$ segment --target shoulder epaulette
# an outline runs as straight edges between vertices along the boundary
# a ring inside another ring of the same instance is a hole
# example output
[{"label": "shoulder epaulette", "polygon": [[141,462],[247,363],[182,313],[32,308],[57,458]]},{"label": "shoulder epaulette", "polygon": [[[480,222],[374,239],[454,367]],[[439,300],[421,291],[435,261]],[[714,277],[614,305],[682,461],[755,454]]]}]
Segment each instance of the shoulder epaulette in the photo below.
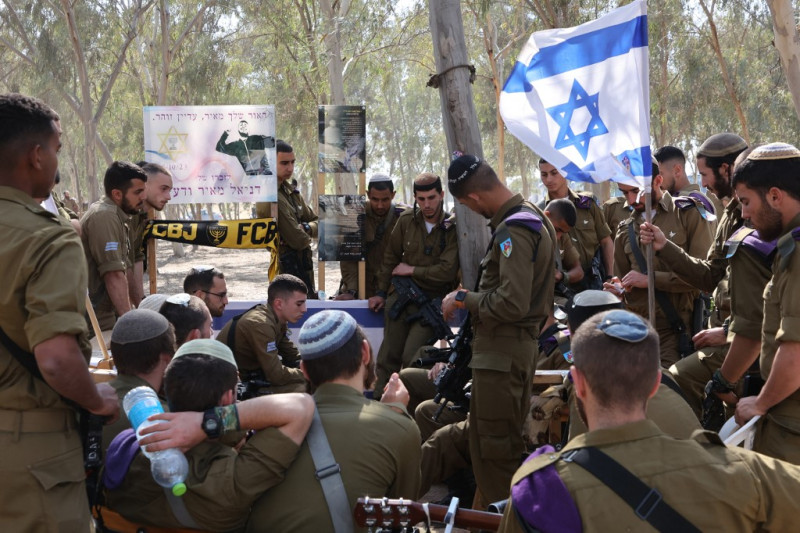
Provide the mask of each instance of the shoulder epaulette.
[{"label": "shoulder epaulette", "polygon": [[761,256],[766,259],[770,259],[774,254],[777,248],[777,240],[771,241],[764,241],[755,229],[746,227],[741,227],[724,243],[727,249],[726,258],[732,257],[736,252],[740,246],[744,246],[755,251]]},{"label": "shoulder epaulette", "polygon": [[615,196],[608,199],[610,200],[605,201],[603,205],[612,205],[618,203],[624,203],[626,199],[625,198],[624,196]]},{"label": "shoulder epaulette", "polygon": [[592,193],[584,191],[577,193],[577,198],[574,199],[574,203],[577,208],[584,209],[590,209],[593,202],[595,202],[595,199]]},{"label": "shoulder epaulette", "polygon": [[693,191],[688,194],[687,196],[691,197],[701,202],[708,212],[715,215],[715,210],[714,206],[706,196],[699,192]]},{"label": "shoulder epaulette", "polygon": [[411,208],[412,207],[402,203],[394,204],[394,208],[395,216],[400,216],[402,213]]},{"label": "shoulder epaulette", "polygon": [[504,219],[505,226],[514,226],[526,228],[536,233],[540,233],[542,228],[543,222],[541,218],[531,209],[524,208]]},{"label": "shoulder epaulette", "polygon": [[408,207],[402,211],[398,216],[413,216],[414,214],[414,210],[412,207]]},{"label": "shoulder epaulette", "polygon": [[694,196],[678,196],[673,198],[673,201],[676,208],[680,210],[686,210],[696,206],[703,219],[711,222],[716,220],[716,216],[713,211],[713,205],[712,208],[712,212],[705,208],[705,202]]},{"label": "shoulder epaulette", "polygon": [[441,226],[443,230],[448,231],[455,228],[456,222],[456,217],[454,213],[442,219]]},{"label": "shoulder epaulette", "polygon": [[796,243],[800,238],[800,227],[792,229],[793,230],[780,238],[777,242],[777,248],[780,255],[780,261],[779,266],[780,270],[785,270],[788,265],[790,257],[796,247]]},{"label": "shoulder epaulette", "polygon": [[693,432],[690,438],[700,443],[718,445],[725,446],[723,441],[717,432],[702,429],[698,429]]}]

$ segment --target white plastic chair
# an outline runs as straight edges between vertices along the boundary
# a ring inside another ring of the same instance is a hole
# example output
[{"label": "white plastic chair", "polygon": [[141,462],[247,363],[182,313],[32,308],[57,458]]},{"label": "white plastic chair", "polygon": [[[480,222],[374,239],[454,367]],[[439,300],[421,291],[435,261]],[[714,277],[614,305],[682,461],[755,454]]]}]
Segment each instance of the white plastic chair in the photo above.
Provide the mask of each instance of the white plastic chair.
[{"label": "white plastic chair", "polygon": [[736,423],[734,417],[731,417],[722,427],[719,432],[720,437],[726,445],[735,446],[743,445],[744,448],[750,450],[753,448],[753,443],[755,435],[755,423],[761,418],[757,414],[741,427]]}]

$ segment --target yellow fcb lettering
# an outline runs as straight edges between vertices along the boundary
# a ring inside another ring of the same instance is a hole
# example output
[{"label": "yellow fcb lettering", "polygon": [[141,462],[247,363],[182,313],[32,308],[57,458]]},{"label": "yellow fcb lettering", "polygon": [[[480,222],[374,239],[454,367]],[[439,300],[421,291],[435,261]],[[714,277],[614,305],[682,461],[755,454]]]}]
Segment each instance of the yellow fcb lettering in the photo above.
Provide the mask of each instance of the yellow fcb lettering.
[{"label": "yellow fcb lettering", "polygon": [[154,223],[152,227],[151,234],[155,237],[163,238],[167,236],[166,230],[167,226],[166,224]]},{"label": "yellow fcb lettering", "polygon": [[180,238],[182,233],[182,223],[169,223],[167,229],[167,236],[170,238]]}]

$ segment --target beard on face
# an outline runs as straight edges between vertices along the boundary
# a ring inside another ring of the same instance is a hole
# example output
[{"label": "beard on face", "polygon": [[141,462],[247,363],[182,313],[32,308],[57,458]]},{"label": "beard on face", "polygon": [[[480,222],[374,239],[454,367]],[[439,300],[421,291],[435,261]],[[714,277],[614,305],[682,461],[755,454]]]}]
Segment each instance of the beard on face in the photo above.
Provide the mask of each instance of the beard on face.
[{"label": "beard on face", "polygon": [[767,204],[765,198],[758,212],[758,225],[757,229],[761,238],[766,241],[771,241],[778,238],[783,230],[781,213]]},{"label": "beard on face", "polygon": [[127,214],[132,215],[137,214],[141,211],[139,207],[134,207],[124,195],[122,201],[121,209]]},{"label": "beard on face", "polygon": [[711,168],[714,176],[713,191],[717,196],[718,198],[731,197],[733,196],[733,192],[731,187],[729,181],[721,175],[718,168]]},{"label": "beard on face", "polygon": [[576,396],[575,399],[579,415],[584,424],[588,427],[588,422],[587,418],[584,404],[582,400]]}]

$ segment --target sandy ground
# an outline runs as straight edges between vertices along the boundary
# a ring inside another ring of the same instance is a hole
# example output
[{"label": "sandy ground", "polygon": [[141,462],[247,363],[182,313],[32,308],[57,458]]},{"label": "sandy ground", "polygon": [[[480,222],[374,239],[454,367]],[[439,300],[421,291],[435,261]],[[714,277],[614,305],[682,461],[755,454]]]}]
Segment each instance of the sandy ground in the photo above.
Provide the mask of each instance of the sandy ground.
[{"label": "sandy ground", "polygon": [[[258,249],[250,250],[227,249],[199,246],[184,245],[185,256],[181,258],[174,255],[171,242],[158,240],[156,256],[157,268],[157,288],[160,293],[170,294],[182,291],[183,280],[192,267],[200,265],[211,265],[222,271],[226,277],[229,299],[248,301],[267,299],[267,272],[270,254],[266,250]],[[333,295],[338,287],[340,279],[339,262],[325,262],[325,289],[328,296]],[[145,275],[145,295],[150,294],[147,275]],[[318,271],[315,247],[314,249],[315,276]]]}]

